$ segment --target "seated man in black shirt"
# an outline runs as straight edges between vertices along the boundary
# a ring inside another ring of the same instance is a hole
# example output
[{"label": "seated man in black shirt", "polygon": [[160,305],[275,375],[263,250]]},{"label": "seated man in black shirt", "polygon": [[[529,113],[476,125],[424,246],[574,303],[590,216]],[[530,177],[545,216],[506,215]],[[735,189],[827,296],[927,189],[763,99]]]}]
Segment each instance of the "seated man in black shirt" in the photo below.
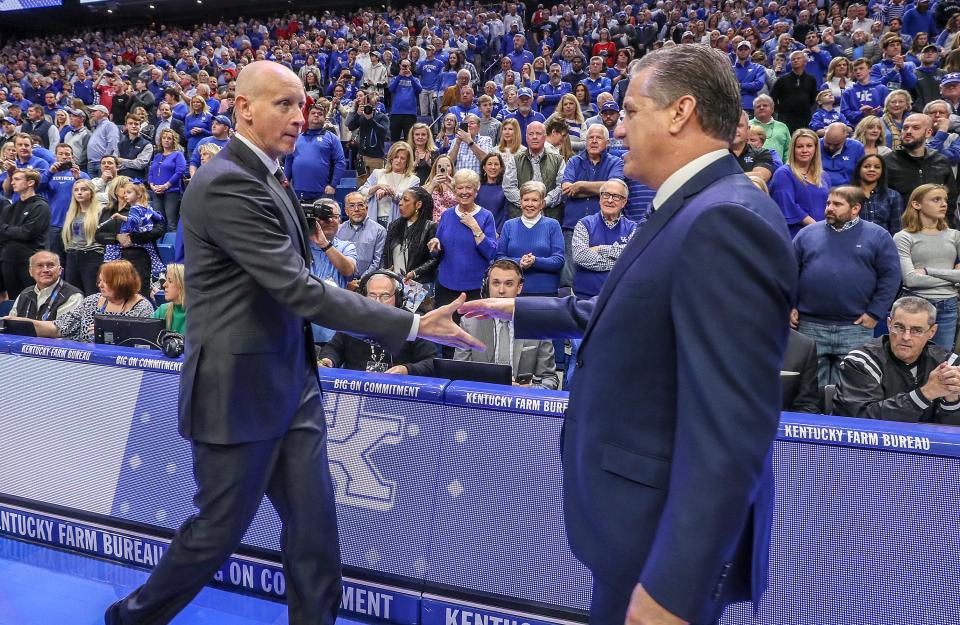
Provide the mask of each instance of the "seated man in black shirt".
[{"label": "seated man in black shirt", "polygon": [[849,353],[841,362],[833,414],[846,416],[909,422],[921,422],[960,425],[960,367],[954,365],[948,352],[931,341],[937,330],[935,307],[923,298],[908,296],[895,300],[888,319],[889,335],[873,340]]},{"label": "seated man in black shirt", "polygon": [[761,179],[765,184],[769,182],[776,168],[772,155],[769,150],[762,148],[755,148],[748,143],[749,133],[748,115],[742,111],[734,140],[730,146],[730,152],[738,161],[745,173]]},{"label": "seated man in black shirt", "polygon": [[[319,365],[327,367],[341,367],[347,369],[405,375],[428,376],[433,375],[433,359],[436,355],[436,345],[419,337],[413,341],[407,341],[399,352],[391,353],[377,343],[367,340],[359,339],[338,331],[321,350],[319,356]],[[385,270],[378,270],[367,275],[360,281],[359,292],[369,298],[374,299],[387,306],[400,306],[403,302],[403,283],[399,276]]]}]

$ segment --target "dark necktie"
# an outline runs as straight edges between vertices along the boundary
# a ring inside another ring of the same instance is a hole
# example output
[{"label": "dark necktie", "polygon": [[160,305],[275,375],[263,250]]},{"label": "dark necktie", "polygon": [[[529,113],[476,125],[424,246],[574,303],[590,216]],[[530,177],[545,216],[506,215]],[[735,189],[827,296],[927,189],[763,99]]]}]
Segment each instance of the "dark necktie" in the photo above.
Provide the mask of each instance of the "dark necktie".
[{"label": "dark necktie", "polygon": [[303,217],[299,202],[284,174],[282,167],[278,167],[278,169],[274,172],[274,176],[286,193],[289,199],[295,217],[299,223],[302,236],[298,236],[297,233],[293,233],[295,239],[299,237],[301,244],[301,252],[307,260],[309,264],[311,256],[309,252],[309,248],[304,237],[308,236],[307,229],[307,224]]}]

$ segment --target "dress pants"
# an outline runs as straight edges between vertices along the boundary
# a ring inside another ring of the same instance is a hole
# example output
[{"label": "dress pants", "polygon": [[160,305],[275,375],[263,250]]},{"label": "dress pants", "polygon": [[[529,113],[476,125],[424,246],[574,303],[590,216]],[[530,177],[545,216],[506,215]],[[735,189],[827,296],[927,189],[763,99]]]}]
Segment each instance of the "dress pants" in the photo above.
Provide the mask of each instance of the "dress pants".
[{"label": "dress pants", "polygon": [[230,445],[193,442],[194,472],[197,487],[194,502],[199,511],[184,522],[146,583],[107,611],[107,625],[159,625],[169,623],[209,581],[239,544],[266,493],[277,510],[283,524],[280,539],[290,625],[334,625],[341,598],[341,565],[334,492],[329,470],[326,442],[327,435],[317,378],[311,374],[302,392],[300,405],[289,430],[281,438]]}]

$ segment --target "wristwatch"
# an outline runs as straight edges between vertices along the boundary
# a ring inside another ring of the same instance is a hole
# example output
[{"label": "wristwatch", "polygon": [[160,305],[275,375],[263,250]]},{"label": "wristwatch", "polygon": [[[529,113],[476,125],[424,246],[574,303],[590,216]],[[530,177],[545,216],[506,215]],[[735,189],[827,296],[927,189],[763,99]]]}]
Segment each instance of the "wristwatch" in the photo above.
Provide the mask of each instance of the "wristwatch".
[{"label": "wristwatch", "polygon": [[327,242],[329,243],[325,246],[320,248],[322,250],[320,251],[326,252],[331,248],[333,247],[333,243],[331,242]]},{"label": "wristwatch", "polygon": [[473,147],[475,144],[475,142],[471,140],[468,144],[468,147]]}]

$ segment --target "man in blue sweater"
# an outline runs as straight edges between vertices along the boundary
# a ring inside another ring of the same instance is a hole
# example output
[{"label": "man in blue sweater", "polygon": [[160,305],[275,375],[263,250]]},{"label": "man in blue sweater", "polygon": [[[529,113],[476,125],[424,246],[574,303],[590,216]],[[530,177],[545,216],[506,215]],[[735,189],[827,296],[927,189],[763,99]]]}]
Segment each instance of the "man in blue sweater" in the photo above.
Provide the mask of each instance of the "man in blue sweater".
[{"label": "man in blue sweater", "polygon": [[573,286],[575,267],[572,250],[572,239],[574,230],[581,218],[597,213],[600,208],[599,194],[602,187],[611,179],[624,180],[623,159],[613,154],[607,149],[609,142],[607,129],[603,125],[595,124],[589,127],[585,137],[586,149],[569,160],[566,165],[561,187],[565,202],[561,225],[565,242],[565,264],[561,279],[561,286]]},{"label": "man in blue sweater", "polygon": [[416,74],[420,81],[422,89],[420,96],[420,114],[436,117],[439,110],[439,99],[442,95],[441,82],[441,77],[444,67],[444,63],[436,57],[436,49],[432,44],[426,46],[426,58],[418,62],[416,66]]},{"label": "man in blue sweater", "polygon": [[395,142],[406,139],[408,132],[416,122],[418,110],[418,101],[422,88],[420,81],[412,74],[412,62],[407,58],[399,63],[399,74],[388,84],[388,89],[392,96],[390,119],[391,140]]},{"label": "man in blue sweater", "polygon": [[309,202],[324,196],[333,196],[346,168],[346,161],[341,143],[335,133],[325,128],[325,120],[322,107],[315,104],[309,109],[307,122],[308,126],[297,140],[294,151],[284,158],[284,172],[301,202]]},{"label": "man in blue sweater", "polygon": [[75,161],[72,147],[68,144],[62,143],[56,147],[56,162],[47,170],[41,172],[41,188],[45,189],[50,206],[51,214],[50,224],[47,233],[46,248],[60,257],[61,265],[65,264],[66,254],[61,237],[61,233],[67,211],[71,201],[74,182],[79,179],[89,179],[89,175],[81,170]]},{"label": "man in blue sweater", "polygon": [[799,290],[797,306],[791,311],[791,325],[817,342],[818,364],[818,379],[820,386],[835,384],[838,378],[840,361],[850,352],[872,339],[874,327],[887,313],[897,293],[901,278],[898,252],[891,236],[884,228],[858,217],[865,198],[859,187],[843,186],[831,189],[825,211],[825,220],[802,229],[793,240],[799,267]]}]

